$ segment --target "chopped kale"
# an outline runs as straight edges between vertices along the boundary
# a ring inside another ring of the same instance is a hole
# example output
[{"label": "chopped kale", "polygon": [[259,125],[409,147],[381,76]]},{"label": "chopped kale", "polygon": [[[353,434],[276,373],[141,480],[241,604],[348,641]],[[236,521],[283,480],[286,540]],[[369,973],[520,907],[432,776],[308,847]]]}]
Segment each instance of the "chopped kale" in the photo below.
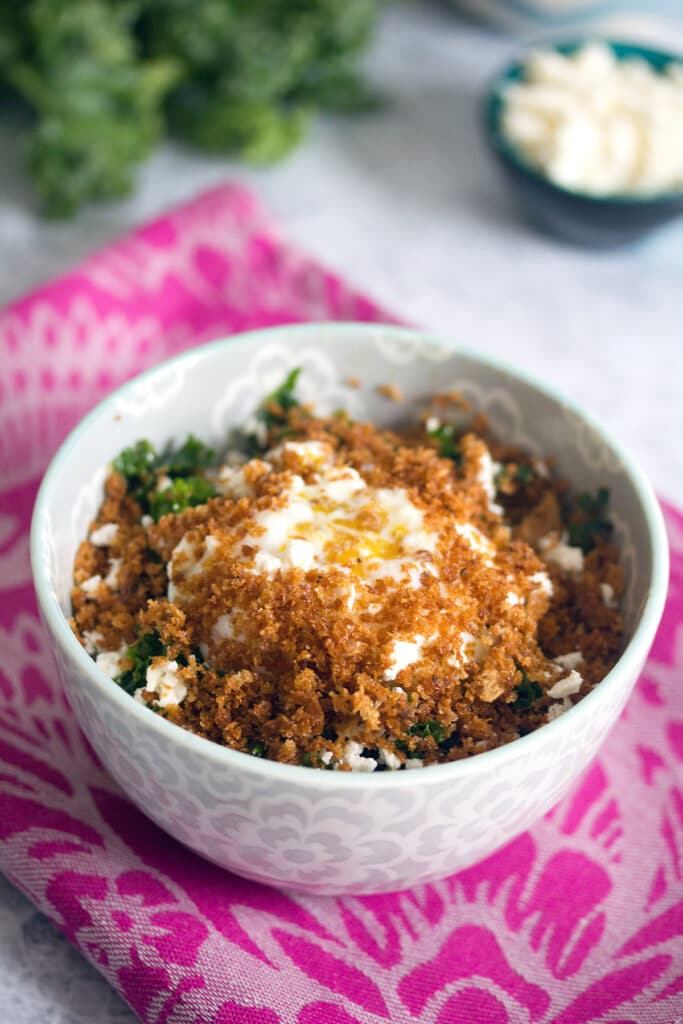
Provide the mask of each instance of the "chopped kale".
[{"label": "chopped kale", "polygon": [[265,747],[263,743],[259,742],[259,743],[254,744],[250,751],[251,755],[256,757],[263,758],[265,755]]},{"label": "chopped kale", "polygon": [[276,429],[279,439],[287,436],[287,414],[291,409],[300,405],[295,393],[296,385],[302,369],[298,367],[292,370],[278,387],[264,399],[255,416],[260,428],[247,434],[245,441],[246,454],[249,459],[256,457],[267,448],[261,435],[264,427],[268,430]]},{"label": "chopped kale", "polygon": [[446,737],[445,729],[439,721],[435,719],[420,723],[414,723],[408,730],[409,735],[425,738],[432,737],[434,741],[437,745],[443,742]]},{"label": "chopped kale", "polygon": [[515,477],[523,486],[528,484],[536,477],[536,472],[531,464],[523,464],[516,467]]},{"label": "chopped kale", "polygon": [[613,529],[612,524],[606,516],[607,509],[609,502],[609,490],[603,487],[598,489],[595,495],[588,493],[582,493],[576,500],[570,515],[570,520],[568,528],[568,536],[570,545],[580,547],[585,554],[591,551],[599,540],[609,540]]},{"label": "chopped kale", "polygon": [[113,467],[115,471],[125,476],[127,480],[143,477],[152,472],[157,467],[158,456],[152,444],[147,440],[139,440],[136,444],[123,450],[113,461]]},{"label": "chopped kale", "polygon": [[[168,450],[160,455],[148,440],[140,440],[134,445],[123,450],[112,462],[113,469],[125,477],[128,493],[140,506],[143,512],[151,514],[156,521],[165,514],[181,512],[188,507],[202,504],[216,493],[210,482],[195,473],[208,467],[215,457],[215,452],[190,434],[184,443],[177,449]],[[162,471],[172,479],[172,486],[162,491],[157,491],[157,480]]]},{"label": "chopped kale", "polygon": [[126,481],[128,494],[141,505],[142,509],[146,511],[148,504],[147,497],[148,491],[155,485],[155,473],[158,463],[158,455],[152,444],[147,440],[140,440],[134,445],[125,449],[112,461],[113,470],[125,477]]},{"label": "chopped kale", "polygon": [[544,694],[541,686],[537,682],[530,680],[524,671],[520,670],[522,673],[522,682],[515,687],[515,691],[517,694],[517,699],[512,703],[511,707],[517,711],[528,710],[533,704],[538,699]]},{"label": "chopped kale", "polygon": [[146,672],[152,659],[165,654],[166,648],[156,633],[142,635],[139,640],[128,648],[125,656],[133,662],[132,667],[116,677],[114,681],[131,696],[139,688],[144,687],[146,680]]},{"label": "chopped kale", "polygon": [[173,133],[193,144],[260,162],[280,159],[299,142],[318,109],[362,110],[376,98],[358,70],[359,55],[367,44],[382,6],[379,0],[0,0],[0,94],[18,94],[30,110],[28,147],[31,173],[49,214],[69,216],[85,202],[127,194],[134,184],[137,168],[165,133]]},{"label": "chopped kale", "polygon": [[516,466],[514,473],[511,474],[510,465],[503,465],[494,476],[494,482],[496,489],[500,489],[503,484],[510,481],[517,481],[525,487],[536,478],[537,474],[535,469],[531,464],[525,463]]},{"label": "chopped kale", "polygon": [[260,419],[269,427],[283,425],[286,420],[286,415],[289,410],[299,405],[298,400],[295,396],[296,384],[301,372],[301,368],[294,368],[287,376],[280,386],[267,396],[260,411]]},{"label": "chopped kale", "polygon": [[156,491],[148,496],[150,514],[157,521],[164,515],[177,514],[188,508],[203,504],[210,498],[216,495],[215,489],[209,480],[200,476],[191,476],[186,478],[180,477],[173,480],[171,486],[161,491]]},{"label": "chopped kale", "polygon": [[437,442],[438,450],[441,457],[448,458],[455,462],[456,465],[460,465],[462,461],[462,454],[460,450],[458,439],[455,436],[455,424],[446,423],[427,431],[428,436]]},{"label": "chopped kale", "polygon": [[215,451],[201,442],[190,433],[183,445],[168,456],[166,463],[166,471],[170,477],[184,477],[196,474],[197,470],[203,470],[210,466],[215,458]]}]

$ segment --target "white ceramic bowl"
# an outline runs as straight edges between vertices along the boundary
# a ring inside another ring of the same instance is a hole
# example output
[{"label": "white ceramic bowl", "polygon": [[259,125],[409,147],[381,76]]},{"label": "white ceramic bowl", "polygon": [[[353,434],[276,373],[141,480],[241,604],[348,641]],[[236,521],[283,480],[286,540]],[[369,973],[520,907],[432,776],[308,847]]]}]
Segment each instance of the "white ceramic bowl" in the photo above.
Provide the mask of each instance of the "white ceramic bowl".
[{"label": "white ceramic bowl", "polygon": [[[164,363],[122,387],[91,412],[64,443],[47,472],[37,500],[32,527],[32,562],[39,602],[70,703],[91,743],[113,776],[142,811],[173,836],[207,858],[246,877],[289,888],[324,893],[366,893],[398,889],[439,878],[480,860],[527,828],[561,797],[597,750],[626,701],[649,650],[663,608],[668,576],[667,546],[661,514],[650,487],[631,459],[573,404],[513,370],[418,332],[374,325],[324,324],[281,327],[209,344]],[[230,430],[241,423],[294,366],[303,366],[299,391],[325,413],[343,405],[353,415],[386,424],[416,413],[425,397],[453,386],[488,416],[501,437],[556,459],[560,471],[579,489],[610,487],[614,522],[627,582],[624,606],[629,643],[616,666],[591,694],[562,717],[509,745],[457,763],[376,775],[328,772],[266,761],[224,748],[182,730],[133,700],[97,669],[67,626],[74,553],[100,503],[107,464],[120,449],[143,436],[160,445],[191,432],[219,446]],[[378,396],[376,385],[395,382],[407,398],[399,405]],[[356,392],[342,386],[348,373],[359,377],[364,386]]]}]

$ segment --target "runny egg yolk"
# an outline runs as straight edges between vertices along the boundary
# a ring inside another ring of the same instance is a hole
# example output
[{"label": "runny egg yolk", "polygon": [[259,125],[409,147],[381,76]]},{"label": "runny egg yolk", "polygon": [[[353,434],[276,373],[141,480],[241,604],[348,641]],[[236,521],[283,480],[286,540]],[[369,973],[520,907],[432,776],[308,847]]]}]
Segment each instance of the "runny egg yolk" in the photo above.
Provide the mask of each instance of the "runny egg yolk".
[{"label": "runny egg yolk", "polygon": [[244,541],[250,550],[255,550],[254,563],[258,571],[272,572],[289,567],[323,570],[337,568],[359,579],[369,581],[384,577],[402,578],[416,565],[418,553],[434,552],[439,535],[426,529],[423,514],[403,488],[372,488],[352,467],[318,466],[312,482],[306,484],[300,476],[293,476],[282,506],[260,512],[254,518],[255,529]]}]

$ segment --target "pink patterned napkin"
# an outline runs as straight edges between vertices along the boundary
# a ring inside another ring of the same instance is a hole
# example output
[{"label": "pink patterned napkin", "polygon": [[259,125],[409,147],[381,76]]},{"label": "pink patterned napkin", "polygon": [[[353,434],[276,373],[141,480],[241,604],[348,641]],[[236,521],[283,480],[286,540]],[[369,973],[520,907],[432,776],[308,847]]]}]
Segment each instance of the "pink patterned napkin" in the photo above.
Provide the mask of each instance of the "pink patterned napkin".
[{"label": "pink patterned napkin", "polygon": [[437,1024],[581,1024],[597,1021],[674,1024],[683,1011],[683,515],[666,509],[673,551],[672,583],[665,617],[646,671],[601,755],[569,796],[530,831],[484,862],[438,884],[397,895],[337,899],[291,896],[229,875],[175,843],[137,812],[96,761],[61,694],[36,611],[28,560],[29,519],[38,478],[57,443],[86,410],[108,390],[143,367],[209,337],[265,324],[312,319],[388,319],[375,305],[275,238],[251,194],[224,186],[163,217],[89,259],[82,267],[0,313],[0,868],[51,918],[149,1024],[332,1024],[431,1021]]}]

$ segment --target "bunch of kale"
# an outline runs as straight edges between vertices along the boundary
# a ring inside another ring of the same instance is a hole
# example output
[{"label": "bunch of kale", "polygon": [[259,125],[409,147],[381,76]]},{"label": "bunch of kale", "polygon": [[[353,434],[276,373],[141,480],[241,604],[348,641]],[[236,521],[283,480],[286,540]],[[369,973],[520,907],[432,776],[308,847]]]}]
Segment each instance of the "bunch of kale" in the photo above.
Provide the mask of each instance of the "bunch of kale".
[{"label": "bunch of kale", "polygon": [[279,158],[300,140],[312,113],[321,108],[352,110],[366,106],[373,100],[356,70],[358,55],[368,41],[382,0],[0,0],[0,96],[8,90],[20,96],[34,114],[29,166],[48,215],[69,216],[86,200],[119,196],[130,190],[135,169],[167,130],[200,147],[233,152],[250,161],[265,162]]}]

